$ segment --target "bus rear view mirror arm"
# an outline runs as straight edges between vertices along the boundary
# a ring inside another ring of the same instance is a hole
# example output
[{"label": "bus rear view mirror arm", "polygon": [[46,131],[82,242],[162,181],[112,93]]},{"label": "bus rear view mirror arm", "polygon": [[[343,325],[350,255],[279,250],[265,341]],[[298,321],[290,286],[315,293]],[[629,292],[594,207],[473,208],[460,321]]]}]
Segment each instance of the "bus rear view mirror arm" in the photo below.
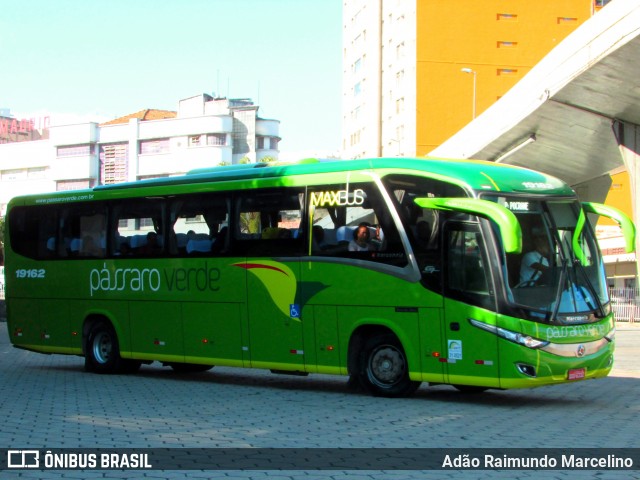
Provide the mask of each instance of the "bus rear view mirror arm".
[{"label": "bus rear view mirror arm", "polygon": [[486,218],[494,222],[498,225],[502,241],[506,252],[509,253],[521,253],[522,249],[522,231],[519,223],[515,215],[508,209],[496,203],[490,201],[472,198],[416,198],[414,203],[423,208],[428,208],[454,212],[459,212],[471,214]]},{"label": "bus rear view mirror arm", "polygon": [[619,209],[607,205],[590,202],[583,202],[582,205],[585,212],[592,213],[609,218],[617,222],[621,228],[625,241],[625,249],[626,253],[631,253],[635,251],[636,232],[636,228],[631,219]]}]

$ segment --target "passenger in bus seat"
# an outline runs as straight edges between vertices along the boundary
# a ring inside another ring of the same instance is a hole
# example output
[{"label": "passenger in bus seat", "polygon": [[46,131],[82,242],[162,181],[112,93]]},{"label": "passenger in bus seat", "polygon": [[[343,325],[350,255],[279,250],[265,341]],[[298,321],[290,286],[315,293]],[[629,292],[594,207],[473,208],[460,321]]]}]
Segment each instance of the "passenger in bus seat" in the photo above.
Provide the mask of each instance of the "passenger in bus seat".
[{"label": "passenger in bus seat", "polygon": [[312,250],[316,251],[327,249],[328,245],[325,240],[325,235],[324,228],[319,225],[314,225],[312,228]]},{"label": "passenger in bus seat", "polygon": [[158,236],[156,232],[148,232],[146,238],[146,244],[140,248],[140,253],[143,255],[151,255],[156,254],[161,252],[162,250],[158,240]]},{"label": "passenger in bus seat", "polygon": [[349,244],[349,248],[348,248],[350,252],[363,252],[375,250],[374,246],[371,244],[370,237],[369,227],[362,224],[354,230],[353,237]]}]

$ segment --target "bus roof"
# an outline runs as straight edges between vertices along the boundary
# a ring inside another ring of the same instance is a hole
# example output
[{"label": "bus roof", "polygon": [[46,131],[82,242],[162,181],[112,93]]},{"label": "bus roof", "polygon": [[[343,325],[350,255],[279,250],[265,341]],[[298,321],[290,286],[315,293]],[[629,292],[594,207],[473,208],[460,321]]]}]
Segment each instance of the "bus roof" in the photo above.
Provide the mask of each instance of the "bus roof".
[{"label": "bus roof", "polygon": [[[416,158],[391,157],[354,160],[324,160],[311,158],[291,163],[280,162],[262,163],[223,166],[193,170],[184,175],[97,186],[91,189],[44,194],[48,197],[74,194],[81,197],[83,193],[104,192],[134,188],[171,186],[206,183],[249,180],[351,171],[383,170],[387,173],[417,173],[421,172],[444,181],[450,181],[476,191],[485,191],[509,193],[552,193],[556,195],[574,195],[573,190],[563,182],[556,178],[543,173],[519,167],[478,160],[467,160],[432,158],[428,157]],[[31,199],[42,195],[29,195]]]}]

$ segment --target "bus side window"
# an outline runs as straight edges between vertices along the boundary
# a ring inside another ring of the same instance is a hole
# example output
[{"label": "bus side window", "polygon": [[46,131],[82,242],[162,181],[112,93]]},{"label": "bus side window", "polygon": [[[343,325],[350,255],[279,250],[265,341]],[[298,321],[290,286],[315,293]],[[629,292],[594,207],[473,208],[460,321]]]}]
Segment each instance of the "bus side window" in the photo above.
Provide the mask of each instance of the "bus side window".
[{"label": "bus side window", "polygon": [[298,256],[302,255],[306,238],[302,216],[304,205],[304,190],[300,188],[282,188],[245,192],[238,200],[234,236],[235,240],[234,245],[238,253],[250,256]]},{"label": "bus side window", "polygon": [[380,195],[375,184],[371,183],[344,185],[331,185],[315,187],[315,191],[310,194],[310,200],[313,204],[313,237],[311,247],[311,255],[352,258],[401,266],[407,265],[407,257],[395,224],[387,205]]},{"label": "bus side window", "polygon": [[166,245],[163,221],[164,202],[155,199],[151,200],[143,199],[131,199],[124,202],[115,204],[111,210],[112,224],[115,229],[111,234],[112,242],[112,255],[117,256],[160,256],[164,254]]},{"label": "bus side window", "polygon": [[227,234],[229,221],[229,203],[227,197],[219,194],[205,194],[189,196],[178,197],[172,201],[169,211],[171,233],[169,251],[171,255],[205,256],[224,253],[228,246],[228,238]]},{"label": "bus side window", "polygon": [[58,216],[56,210],[50,207],[43,206],[34,208],[14,207],[10,212],[9,219],[12,250],[19,254],[34,259],[56,258],[58,254],[58,239],[57,232]]},{"label": "bus side window", "polygon": [[104,205],[88,203],[70,205],[62,210],[61,221],[61,235],[63,240],[58,251],[61,256],[80,257],[86,257],[103,258],[106,248],[106,210]]}]

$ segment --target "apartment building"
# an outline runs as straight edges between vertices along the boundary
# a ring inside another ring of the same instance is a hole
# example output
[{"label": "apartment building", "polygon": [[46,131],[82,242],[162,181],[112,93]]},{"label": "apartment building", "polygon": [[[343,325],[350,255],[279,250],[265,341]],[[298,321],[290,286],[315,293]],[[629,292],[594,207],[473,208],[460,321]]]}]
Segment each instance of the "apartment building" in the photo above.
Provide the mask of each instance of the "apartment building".
[{"label": "apartment building", "polygon": [[378,156],[425,155],[463,127],[508,91],[541,59],[563,39],[608,2],[601,0],[561,0],[545,2],[490,0],[458,0],[454,2],[435,0],[343,0],[343,51],[342,146],[345,158]]},{"label": "apartment building", "polygon": [[214,98],[206,93],[178,101],[177,111],[147,109],[101,124],[92,122],[72,125],[50,126],[48,119],[17,119],[9,117],[6,110],[0,120],[0,216],[5,215],[7,202],[16,195],[49,191],[72,190],[91,187],[96,185],[183,174],[191,169],[239,163],[260,161],[266,157],[278,159],[279,121],[258,117],[258,106],[249,99]]}]

